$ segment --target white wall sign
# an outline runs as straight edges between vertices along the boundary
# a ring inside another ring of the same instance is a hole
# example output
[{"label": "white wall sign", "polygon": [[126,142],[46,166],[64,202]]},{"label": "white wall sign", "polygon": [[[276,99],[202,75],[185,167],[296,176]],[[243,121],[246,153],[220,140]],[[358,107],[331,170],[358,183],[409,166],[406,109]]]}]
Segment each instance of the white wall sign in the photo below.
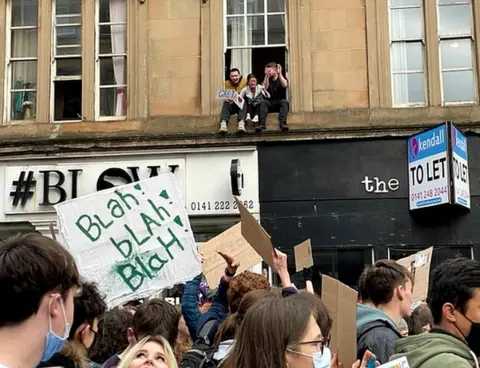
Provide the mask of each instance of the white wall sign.
[{"label": "white wall sign", "polygon": [[258,190],[258,163],[256,150],[189,153],[174,155],[149,154],[133,156],[109,156],[90,158],[67,158],[54,160],[50,159],[25,161],[7,165],[0,169],[0,174],[3,170],[4,186],[3,209],[0,213],[0,219],[5,216],[18,215],[54,213],[53,205],[115,186],[123,185],[145,179],[164,173],[173,172],[182,193],[181,198],[189,215],[205,215],[238,214],[232,192],[230,171],[232,160],[237,159],[241,162],[244,185],[241,198],[247,208],[254,213],[259,213]]},{"label": "white wall sign", "polygon": [[60,229],[66,246],[75,258],[81,274],[89,280],[97,282],[106,295],[109,306],[114,306],[131,299],[149,296],[160,290],[191,279],[202,271],[196,245],[188,217],[181,199],[181,192],[173,174],[163,174],[156,177],[95,193],[56,205]]},{"label": "white wall sign", "polygon": [[448,155],[448,135],[447,124],[443,124],[439,126],[416,135],[408,139],[408,165],[409,187],[409,201],[411,210],[444,204],[450,202],[450,195]]},{"label": "white wall sign", "polygon": [[452,123],[451,128],[452,165],[454,203],[470,209],[470,191],[469,178],[468,155],[467,140],[466,135],[462,134]]},{"label": "white wall sign", "polygon": [[383,180],[377,177],[373,177],[365,176],[364,180],[360,181],[364,185],[366,193],[384,194],[397,191],[400,187],[400,183],[398,179],[394,178],[386,179],[388,180]]}]

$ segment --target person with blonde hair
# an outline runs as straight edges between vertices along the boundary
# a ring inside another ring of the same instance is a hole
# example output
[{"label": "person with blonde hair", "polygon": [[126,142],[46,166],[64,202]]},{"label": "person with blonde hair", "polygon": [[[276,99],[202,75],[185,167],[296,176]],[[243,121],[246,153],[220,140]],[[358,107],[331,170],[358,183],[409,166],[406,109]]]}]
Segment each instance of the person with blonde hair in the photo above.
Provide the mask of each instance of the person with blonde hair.
[{"label": "person with blonde hair", "polygon": [[123,356],[117,368],[139,368],[145,366],[150,366],[156,368],[178,368],[174,353],[170,345],[166,339],[161,336],[147,336],[142,339]]}]

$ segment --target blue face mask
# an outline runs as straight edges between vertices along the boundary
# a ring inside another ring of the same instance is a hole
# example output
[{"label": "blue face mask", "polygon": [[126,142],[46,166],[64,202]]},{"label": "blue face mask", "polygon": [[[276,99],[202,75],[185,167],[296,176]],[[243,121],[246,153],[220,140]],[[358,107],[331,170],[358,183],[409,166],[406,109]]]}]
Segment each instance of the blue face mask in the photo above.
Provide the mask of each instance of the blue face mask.
[{"label": "blue face mask", "polygon": [[52,322],[50,312],[50,307],[53,299],[50,300],[49,307],[49,331],[46,335],[46,341],[45,346],[41,360],[43,362],[50,360],[52,356],[62,350],[65,343],[70,333],[71,325],[67,321],[66,315],[62,299],[60,296],[60,304],[65,324],[63,337],[57,336],[52,330]]},{"label": "blue face mask", "polygon": [[323,352],[319,352],[312,354],[307,354],[294,351],[290,351],[293,353],[309,357],[311,357],[313,361],[313,368],[330,368],[331,366],[331,352],[329,348],[328,347],[324,347]]}]

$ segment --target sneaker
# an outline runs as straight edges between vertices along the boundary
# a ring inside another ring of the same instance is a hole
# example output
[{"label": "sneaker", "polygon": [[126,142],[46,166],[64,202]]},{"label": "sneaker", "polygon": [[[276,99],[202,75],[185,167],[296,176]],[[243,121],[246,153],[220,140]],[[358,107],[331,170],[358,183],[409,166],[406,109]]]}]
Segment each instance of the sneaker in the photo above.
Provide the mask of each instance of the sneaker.
[{"label": "sneaker", "polygon": [[246,117],[246,121],[248,124],[251,120],[252,121],[251,117],[249,113],[247,113]]},{"label": "sneaker", "polygon": [[244,133],[246,132],[245,123],[242,119],[238,124],[238,132]]},{"label": "sneaker", "polygon": [[252,120],[253,123],[254,121],[256,124],[259,120],[258,115],[255,115]]},{"label": "sneaker", "polygon": [[228,132],[227,123],[226,121],[223,121],[220,123],[220,127],[219,132],[222,133],[226,133]]},{"label": "sneaker", "polygon": [[280,128],[282,132],[288,132],[289,130],[289,128],[286,122],[281,122],[280,124]]}]

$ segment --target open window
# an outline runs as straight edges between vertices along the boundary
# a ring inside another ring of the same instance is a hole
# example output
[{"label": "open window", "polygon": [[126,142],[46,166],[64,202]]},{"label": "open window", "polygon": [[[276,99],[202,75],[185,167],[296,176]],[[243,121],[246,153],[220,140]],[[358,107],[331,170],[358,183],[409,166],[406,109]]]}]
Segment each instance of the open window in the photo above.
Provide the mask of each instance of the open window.
[{"label": "open window", "polygon": [[82,120],[82,8],[82,4],[81,0],[56,0],[54,4],[54,29],[53,46],[52,81],[52,119],[57,122],[66,121],[77,121]]},{"label": "open window", "polygon": [[285,74],[287,71],[286,67],[287,61],[286,52],[287,48],[286,25],[286,5],[285,0],[225,0],[225,19],[224,23],[225,35],[225,79],[228,79],[230,68],[238,68],[245,77],[251,72],[256,75],[260,82],[264,77],[264,66],[269,62],[275,61],[283,66]]}]

